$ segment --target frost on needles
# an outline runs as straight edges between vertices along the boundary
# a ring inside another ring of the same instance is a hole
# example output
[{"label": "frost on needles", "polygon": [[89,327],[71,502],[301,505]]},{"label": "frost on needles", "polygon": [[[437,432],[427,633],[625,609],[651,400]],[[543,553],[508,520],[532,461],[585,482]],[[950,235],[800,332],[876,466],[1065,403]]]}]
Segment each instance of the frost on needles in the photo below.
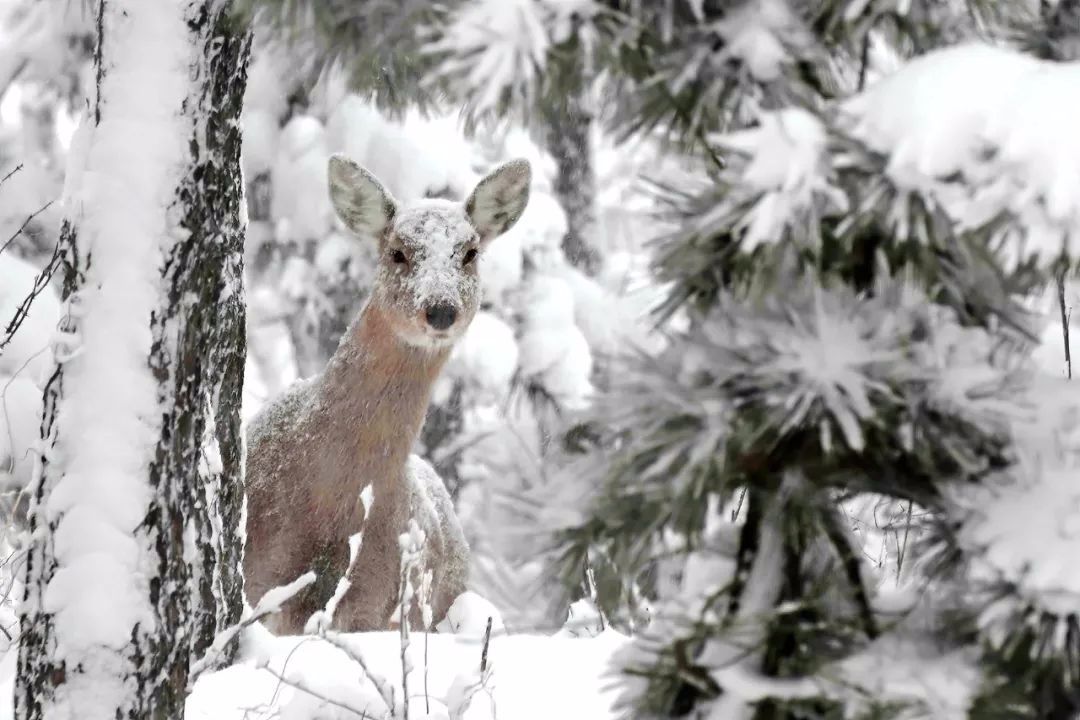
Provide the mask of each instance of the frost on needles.
[{"label": "frost on needles", "polygon": [[[1052,282],[1063,258],[1075,257],[1080,147],[1070,122],[1077,68],[974,42],[927,53],[845,97],[807,97],[801,79],[729,78],[731,99],[773,105],[744,128],[734,104],[728,129],[707,133],[707,142],[724,157],[719,166],[705,155],[696,181],[659,188],[673,230],[658,245],[657,270],[671,284],[661,315],[671,319],[672,344],[658,356],[641,355],[614,381],[593,414],[604,439],[565,474],[594,483],[553,514],[562,527],[559,570],[570,586],[587,571],[596,574],[605,611],[615,623],[639,632],[617,661],[625,673],[623,707],[666,716],[702,709],[706,717],[1005,717],[1061,716],[1080,707],[1080,591],[1073,561],[1080,537],[1077,416],[1074,388],[1031,360],[1042,331],[1030,301]],[[870,562],[864,554],[883,539],[897,548],[887,563]],[[669,120],[676,129],[695,131],[681,116]]]}]

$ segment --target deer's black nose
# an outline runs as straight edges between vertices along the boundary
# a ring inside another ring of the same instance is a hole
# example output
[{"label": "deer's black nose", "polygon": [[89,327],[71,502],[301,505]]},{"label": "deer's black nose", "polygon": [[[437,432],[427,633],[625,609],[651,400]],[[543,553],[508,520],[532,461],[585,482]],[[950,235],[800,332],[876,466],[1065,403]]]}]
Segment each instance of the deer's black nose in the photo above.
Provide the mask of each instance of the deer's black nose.
[{"label": "deer's black nose", "polygon": [[455,323],[457,313],[454,306],[447,304],[437,304],[427,308],[426,313],[426,319],[429,325],[438,330],[446,330]]}]

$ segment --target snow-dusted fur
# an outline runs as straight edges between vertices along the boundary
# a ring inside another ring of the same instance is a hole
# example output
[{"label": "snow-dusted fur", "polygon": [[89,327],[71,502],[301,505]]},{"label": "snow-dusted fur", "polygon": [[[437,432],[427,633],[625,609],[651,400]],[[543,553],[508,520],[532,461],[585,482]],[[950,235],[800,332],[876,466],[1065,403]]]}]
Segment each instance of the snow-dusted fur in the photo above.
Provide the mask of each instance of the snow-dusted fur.
[{"label": "snow-dusted fur", "polygon": [[[514,224],[527,204],[531,174],[527,161],[507,162],[482,180],[464,204],[441,200],[425,200],[401,207],[371,174],[339,155],[329,161],[330,195],[337,214],[353,232],[377,239],[379,264],[371,299],[346,333],[322,375],[297,383],[255,417],[248,432],[247,487],[248,501],[247,542],[244,565],[247,597],[254,602],[271,588],[288,583],[310,569],[318,574],[317,582],[284,606],[270,628],[277,633],[301,633],[308,616],[322,608],[349,564],[348,538],[362,529],[362,542],[346,593],[337,607],[333,625],[348,632],[387,629],[397,603],[400,574],[399,538],[413,516],[426,534],[424,566],[433,572],[431,604],[434,624],[440,621],[455,598],[465,589],[470,554],[445,487],[431,466],[410,454],[424,418],[433,386],[454,344],[475,316],[480,298],[477,264],[484,247]],[[359,494],[370,485],[375,496],[367,517]],[[419,613],[412,613],[410,624],[417,625]]]}]

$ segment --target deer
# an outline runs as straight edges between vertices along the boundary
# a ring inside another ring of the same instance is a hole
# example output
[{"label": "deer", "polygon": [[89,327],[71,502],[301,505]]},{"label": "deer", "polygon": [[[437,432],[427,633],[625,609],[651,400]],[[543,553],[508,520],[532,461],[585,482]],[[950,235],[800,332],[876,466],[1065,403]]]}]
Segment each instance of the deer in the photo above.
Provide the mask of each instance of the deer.
[{"label": "deer", "polygon": [[[431,573],[429,606],[432,626],[442,622],[454,600],[466,590],[470,551],[446,488],[430,464],[412,453],[429,405],[432,389],[454,346],[476,314],[481,298],[477,266],[485,249],[518,221],[528,202],[532,171],[527,160],[505,162],[480,180],[464,202],[431,198],[400,204],[371,173],[349,158],[336,153],[329,158],[327,174],[332,207],[349,232],[377,242],[378,264],[371,293],[321,373],[295,383],[253,417],[247,431],[245,593],[252,600],[313,570],[317,579],[287,602],[264,624],[277,635],[303,634],[307,619],[324,607],[347,572],[348,588],[338,601],[330,627],[345,632],[389,630],[396,621],[418,627],[421,613],[393,620],[399,593],[401,551],[398,543],[413,517],[426,536],[422,568]],[[350,569],[349,538],[361,532],[360,545]],[[370,487],[371,506],[360,499]]]}]

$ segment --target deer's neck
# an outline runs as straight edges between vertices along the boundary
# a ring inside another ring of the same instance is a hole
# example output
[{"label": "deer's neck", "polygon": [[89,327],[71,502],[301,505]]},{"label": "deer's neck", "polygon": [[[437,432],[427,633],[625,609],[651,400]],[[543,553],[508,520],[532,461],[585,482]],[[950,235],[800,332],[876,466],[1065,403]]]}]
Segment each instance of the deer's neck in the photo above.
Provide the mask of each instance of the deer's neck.
[{"label": "deer's neck", "polygon": [[317,422],[324,425],[326,436],[341,455],[334,460],[341,466],[341,482],[350,486],[337,488],[350,493],[372,483],[376,492],[398,492],[401,473],[421,428],[428,406],[433,386],[449,354],[449,348],[430,349],[411,346],[398,337],[379,308],[369,304],[352,325],[323,374]]}]

